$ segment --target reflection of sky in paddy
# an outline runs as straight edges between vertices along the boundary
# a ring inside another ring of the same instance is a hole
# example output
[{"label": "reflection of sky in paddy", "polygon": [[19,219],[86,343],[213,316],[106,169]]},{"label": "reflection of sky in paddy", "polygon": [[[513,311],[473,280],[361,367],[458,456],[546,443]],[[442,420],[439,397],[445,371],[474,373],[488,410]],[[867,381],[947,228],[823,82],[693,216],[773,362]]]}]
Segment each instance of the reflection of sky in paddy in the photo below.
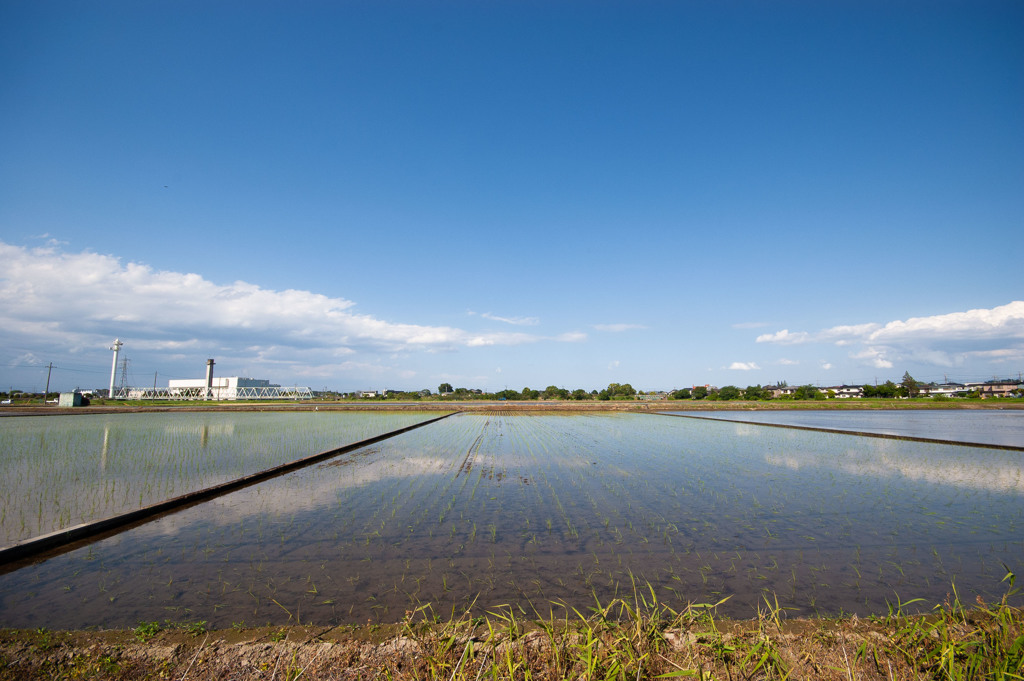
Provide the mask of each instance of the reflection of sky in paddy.
[{"label": "reflection of sky in paddy", "polygon": [[480,608],[511,602],[543,613],[560,599],[580,608],[631,593],[633,579],[650,583],[672,607],[731,596],[725,612],[749,617],[770,593],[794,614],[886,612],[886,601],[921,597],[930,605],[942,601],[954,580],[961,594],[997,594],[1004,564],[1020,571],[1024,520],[1020,468],[1009,452],[643,415],[461,415],[177,513],[76,551],[0,577],[0,626],[134,625],[138,620],[203,619],[214,625],[296,621],[330,623],[398,620],[404,611],[429,602],[440,614],[476,601]]},{"label": "reflection of sky in paddy", "polygon": [[[855,444],[842,448],[846,435],[839,435],[835,442],[838,447],[807,448],[807,444],[814,441],[815,434],[796,430],[766,429],[744,424],[722,424],[740,438],[756,438],[766,447],[765,461],[794,469],[807,468],[829,469],[850,475],[881,479],[901,477],[934,485],[947,485],[985,491],[1024,495],[1024,476],[1021,465],[1021,455],[1016,451],[925,443],[910,443],[894,440],[866,438],[856,438]],[[908,456],[909,444],[913,444],[913,456]]]},{"label": "reflection of sky in paddy", "polygon": [[59,529],[110,516],[371,437],[437,416],[429,413],[402,412],[328,413],[187,412],[179,413],[12,417],[0,418],[0,477],[5,481],[0,494],[0,547]]},{"label": "reflection of sky in paddy", "polygon": [[766,461],[793,468],[833,466],[844,473],[872,478],[886,478],[901,477],[934,485],[944,485],[1020,495],[1024,493],[1024,482],[1019,464],[1007,460],[1007,456],[985,456],[990,450],[971,450],[974,458],[967,462],[964,457],[957,458],[943,455],[932,458],[913,461],[908,461],[894,452],[870,452],[863,449],[850,449],[837,461],[825,463],[819,455],[790,454],[782,458],[766,455]]},{"label": "reflection of sky in paddy", "polygon": [[998,409],[971,410],[955,409],[901,409],[897,410],[813,410],[737,411],[693,412],[681,411],[665,412],[703,418],[733,420],[834,429],[955,441],[960,442],[1024,447],[1024,410]]},{"label": "reflection of sky in paddy", "polygon": [[[336,504],[341,490],[361,487],[388,480],[438,474],[445,470],[447,462],[442,459],[416,456],[404,457],[399,467],[391,461],[375,458],[370,452],[362,462],[346,458],[318,465],[332,469],[329,475],[306,474],[298,473],[279,485],[263,484],[212,500],[206,504],[211,522],[224,525],[230,525],[258,512],[271,512],[278,516],[326,509]],[[154,523],[154,529],[162,529],[159,523]]]}]

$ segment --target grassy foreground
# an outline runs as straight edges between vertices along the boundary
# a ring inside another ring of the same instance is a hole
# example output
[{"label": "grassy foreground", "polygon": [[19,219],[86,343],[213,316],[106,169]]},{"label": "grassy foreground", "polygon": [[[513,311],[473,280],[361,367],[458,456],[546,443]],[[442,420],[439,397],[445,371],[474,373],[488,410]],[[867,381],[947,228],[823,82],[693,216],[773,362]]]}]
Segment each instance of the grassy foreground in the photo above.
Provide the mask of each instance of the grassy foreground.
[{"label": "grassy foreground", "polygon": [[1024,610],[1010,605],[1014,576],[1008,573],[1009,588],[1000,603],[963,605],[955,594],[927,615],[906,616],[901,610],[912,603],[895,604],[883,617],[788,620],[777,604],[766,599],[756,619],[742,622],[715,617],[716,604],[693,604],[679,613],[659,603],[651,587],[636,590],[632,599],[597,605],[586,612],[554,604],[548,617],[537,618],[504,606],[477,618],[466,614],[441,621],[425,606],[407,613],[402,623],[381,626],[295,627],[206,631],[201,623],[162,627],[157,623],[142,623],[132,631],[67,632],[0,630],[0,679],[304,679],[442,679],[446,680],[515,679],[747,679],[1024,679]]}]

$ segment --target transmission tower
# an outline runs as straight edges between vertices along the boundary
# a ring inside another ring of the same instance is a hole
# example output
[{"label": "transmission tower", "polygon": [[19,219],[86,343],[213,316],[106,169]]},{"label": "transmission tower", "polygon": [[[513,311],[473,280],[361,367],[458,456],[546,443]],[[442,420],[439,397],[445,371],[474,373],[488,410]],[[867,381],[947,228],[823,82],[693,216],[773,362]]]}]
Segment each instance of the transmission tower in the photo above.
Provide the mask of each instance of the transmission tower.
[{"label": "transmission tower", "polygon": [[127,374],[128,368],[130,361],[128,357],[122,359],[121,368],[121,375],[120,386],[119,386],[122,391],[126,388]]}]

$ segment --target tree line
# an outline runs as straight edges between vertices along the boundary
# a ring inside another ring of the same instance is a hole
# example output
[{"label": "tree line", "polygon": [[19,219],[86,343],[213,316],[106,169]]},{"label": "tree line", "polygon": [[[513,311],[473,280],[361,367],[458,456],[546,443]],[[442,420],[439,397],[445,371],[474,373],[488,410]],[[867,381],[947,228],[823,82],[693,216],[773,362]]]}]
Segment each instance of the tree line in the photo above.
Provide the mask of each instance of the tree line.
[{"label": "tree line", "polygon": [[632,399],[637,395],[637,391],[629,384],[612,383],[606,388],[600,391],[596,390],[587,391],[580,388],[572,390],[552,385],[540,390],[525,387],[521,390],[506,389],[492,393],[488,393],[460,388],[454,388],[448,383],[439,385],[438,394],[444,397],[453,397],[463,399],[490,399],[524,401],[535,400],[599,400]]},{"label": "tree line", "polygon": [[[413,392],[388,391],[386,399],[417,400],[427,398],[431,399],[528,401],[536,400],[632,400],[641,394],[629,384],[612,383],[602,390],[568,389],[551,385],[542,390],[525,387],[521,390],[505,389],[491,394],[478,389],[457,388],[448,383],[441,383],[435,396],[429,389]],[[824,400],[837,397],[833,390],[822,390],[810,384],[799,386],[786,394],[775,397],[777,392],[790,386],[783,381],[773,385],[749,385],[745,388],[729,385],[718,388],[699,386],[671,391],[665,397],[674,400],[697,400],[720,401],[743,400],[761,401],[770,400]],[[889,398],[917,397],[922,385],[906,372],[900,384],[889,380],[880,385],[861,385],[862,397]]]},{"label": "tree line", "polygon": [[[754,400],[758,401],[774,399],[789,400],[823,400],[835,398],[837,394],[831,389],[822,390],[810,384],[799,386],[791,392],[776,397],[775,393],[789,387],[786,382],[780,382],[773,386],[748,386],[744,389],[731,385],[716,389],[712,389],[702,386],[674,391],[668,396],[672,399],[715,400]],[[901,382],[897,384],[890,380],[881,385],[873,385],[867,384],[860,386],[862,398],[893,398],[916,397],[920,392],[920,384],[906,371]]]},{"label": "tree line", "polygon": [[822,400],[835,397],[834,391],[823,391],[814,386],[809,384],[797,387],[791,394],[775,397],[775,391],[789,386],[783,383],[775,386],[752,385],[742,389],[737,386],[729,385],[719,388],[710,388],[706,386],[697,386],[691,389],[686,388],[669,393],[669,398],[679,400],[698,400],[719,401],[742,400],[762,401],[774,399],[807,400]]}]

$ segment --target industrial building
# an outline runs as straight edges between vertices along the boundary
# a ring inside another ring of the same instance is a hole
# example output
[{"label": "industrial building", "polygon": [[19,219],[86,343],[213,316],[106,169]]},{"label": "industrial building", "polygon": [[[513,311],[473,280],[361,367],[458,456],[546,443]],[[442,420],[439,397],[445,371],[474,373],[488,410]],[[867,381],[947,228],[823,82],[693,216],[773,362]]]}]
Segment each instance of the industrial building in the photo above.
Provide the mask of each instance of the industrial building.
[{"label": "industrial building", "polygon": [[[277,384],[271,384],[269,380],[243,377],[220,377],[212,379],[209,389],[209,399],[218,400],[232,400],[239,399],[240,395],[245,399],[254,394],[272,392],[279,393],[281,386]],[[179,380],[170,380],[168,384],[168,393],[182,395],[200,392],[207,387],[207,381],[203,379],[181,379]]]},{"label": "industrial building", "polygon": [[197,379],[182,379],[170,380],[167,388],[150,388],[128,387],[112,390],[113,399],[124,399],[143,400],[147,399],[166,400],[218,400],[311,399],[313,395],[310,387],[283,387],[278,384],[271,384],[269,380],[244,377],[225,377],[215,378],[213,374],[214,360],[210,358],[207,362],[206,378]]},{"label": "industrial building", "polygon": [[248,400],[271,399],[312,399],[313,395],[310,387],[296,386],[282,387],[267,380],[242,377],[223,377],[213,379],[209,387],[205,379],[192,379],[170,380],[167,387],[147,388],[127,388],[115,390],[115,399],[130,399],[134,400],[147,399],[172,400]]}]

